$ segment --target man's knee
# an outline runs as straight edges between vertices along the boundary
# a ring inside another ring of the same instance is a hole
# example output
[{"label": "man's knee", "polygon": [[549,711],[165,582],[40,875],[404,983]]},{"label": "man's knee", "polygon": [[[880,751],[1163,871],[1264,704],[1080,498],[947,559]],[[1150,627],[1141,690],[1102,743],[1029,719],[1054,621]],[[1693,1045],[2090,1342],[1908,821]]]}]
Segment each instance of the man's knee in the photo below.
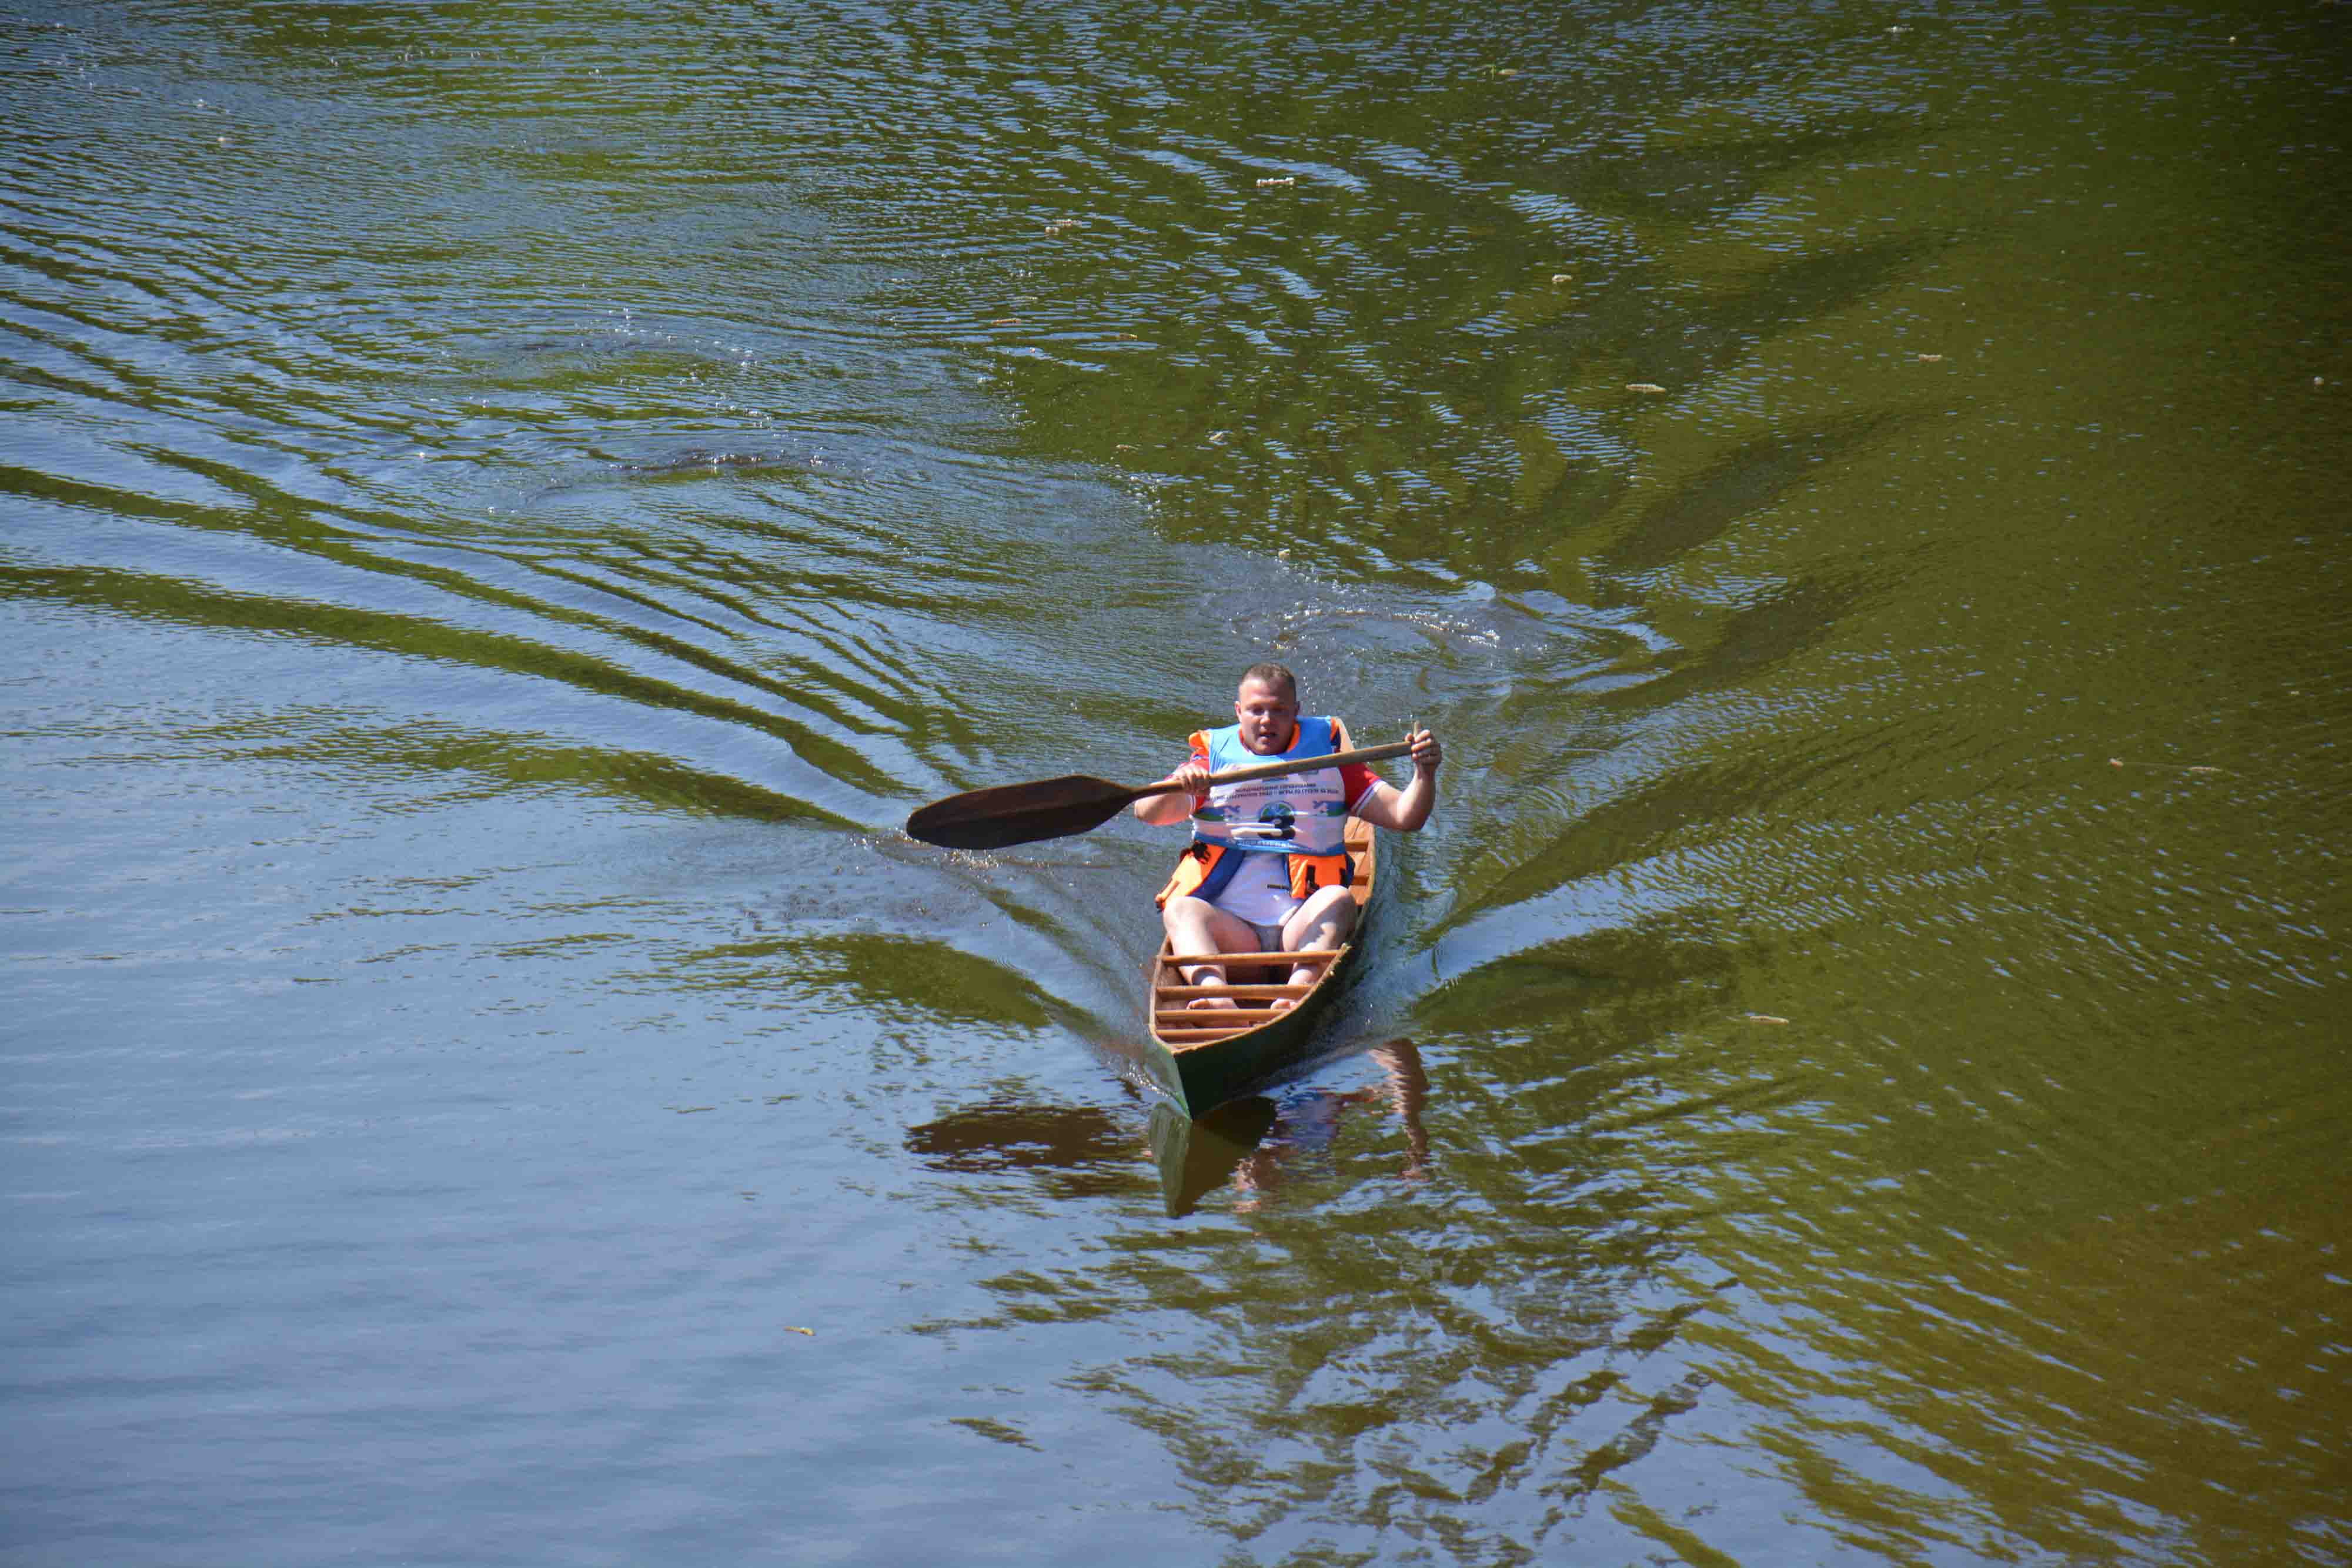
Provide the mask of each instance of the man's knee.
[{"label": "man's knee", "polygon": [[1211,923],[1214,906],[1195,896],[1187,894],[1171,898],[1162,908],[1163,925],[1171,930],[1179,927],[1196,928]]},{"label": "man's knee", "polygon": [[1332,887],[1320,890],[1310,897],[1303,908],[1305,912],[1318,919],[1335,913],[1350,916],[1355,913],[1350,891],[1343,887]]},{"label": "man's knee", "polygon": [[1309,897],[1286,924],[1286,946],[1296,948],[1303,946],[1318,932],[1328,937],[1346,934],[1353,924],[1357,909],[1347,889],[1328,887]]}]

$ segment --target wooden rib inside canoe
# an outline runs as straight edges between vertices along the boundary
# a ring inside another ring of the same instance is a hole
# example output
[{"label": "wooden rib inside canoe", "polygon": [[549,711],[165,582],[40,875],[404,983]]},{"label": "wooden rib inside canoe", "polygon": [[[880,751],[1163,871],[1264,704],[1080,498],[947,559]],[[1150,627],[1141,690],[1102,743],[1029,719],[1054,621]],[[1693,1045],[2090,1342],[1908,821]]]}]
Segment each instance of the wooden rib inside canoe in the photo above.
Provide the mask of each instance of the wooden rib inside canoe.
[{"label": "wooden rib inside canoe", "polygon": [[1329,948],[1245,952],[1226,952],[1163,956],[1163,962],[1179,966],[1214,963],[1224,965],[1297,966],[1303,963],[1327,961],[1339,956],[1348,949],[1344,946],[1337,949]]},{"label": "wooden rib inside canoe", "polygon": [[[1174,955],[1165,939],[1149,971],[1150,1037],[1169,1055],[1189,1112],[1200,1113],[1279,1062],[1284,1052],[1303,1042],[1316,1015],[1329,999],[1359,948],[1353,938],[1340,947],[1287,952],[1244,952],[1204,955]],[[1370,826],[1352,818],[1345,824],[1346,846],[1355,869],[1350,892],[1358,905],[1359,936],[1376,880],[1377,839]],[[1214,961],[1225,969],[1223,983],[1187,981],[1182,967]],[[1290,977],[1299,967],[1315,971],[1309,978],[1294,981]],[[1213,1007],[1193,1006],[1202,1000],[1231,1004]],[[1338,744],[1348,747],[1343,728]]]}]

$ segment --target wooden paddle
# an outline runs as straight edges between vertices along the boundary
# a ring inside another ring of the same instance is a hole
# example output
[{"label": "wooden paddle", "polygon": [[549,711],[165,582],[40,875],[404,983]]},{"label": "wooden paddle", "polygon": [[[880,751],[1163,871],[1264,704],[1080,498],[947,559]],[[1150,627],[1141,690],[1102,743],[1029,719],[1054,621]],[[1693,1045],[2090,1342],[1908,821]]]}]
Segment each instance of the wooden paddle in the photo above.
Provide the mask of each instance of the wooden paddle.
[{"label": "wooden paddle", "polygon": [[[1045,780],[993,787],[960,794],[919,808],[908,817],[905,831],[914,838],[950,849],[983,850],[1081,833],[1099,825],[1136,800],[1182,788],[1171,779],[1135,789],[1088,776],[1072,775]],[[1318,757],[1243,767],[1211,775],[1210,783],[1220,785],[1395,758],[1411,752],[1412,742],[1404,741]]]}]

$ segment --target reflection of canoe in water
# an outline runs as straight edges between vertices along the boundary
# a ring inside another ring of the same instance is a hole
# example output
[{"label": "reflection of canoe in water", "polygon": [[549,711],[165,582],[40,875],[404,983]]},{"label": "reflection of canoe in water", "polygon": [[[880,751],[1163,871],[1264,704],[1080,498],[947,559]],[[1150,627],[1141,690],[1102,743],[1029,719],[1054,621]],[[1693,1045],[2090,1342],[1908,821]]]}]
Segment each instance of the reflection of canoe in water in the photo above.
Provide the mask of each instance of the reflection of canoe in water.
[{"label": "reflection of canoe in water", "polygon": [[[1147,970],[1151,1045],[1148,1057],[1155,1076],[1188,1113],[1198,1114],[1240,1092],[1297,1055],[1341,988],[1343,975],[1361,946],[1376,870],[1376,837],[1370,826],[1351,817],[1346,823],[1347,852],[1353,861],[1353,894],[1359,918],[1349,941],[1337,948],[1295,952],[1217,955],[1228,976],[1223,985],[1189,985],[1179,965],[1205,956],[1172,956],[1166,939]],[[1199,998],[1231,1000],[1234,1008],[1198,1009],[1189,1005]],[[1310,981],[1291,983],[1290,971],[1305,965],[1318,971]],[[1286,1000],[1292,1005],[1277,1010],[1276,1001]]]},{"label": "reflection of canoe in water", "polygon": [[1153,1105],[1147,1129],[1169,1216],[1178,1218],[1192,1212],[1204,1197],[1233,1183],[1236,1167],[1250,1156],[1276,1118],[1277,1107],[1271,1100],[1254,1095],[1234,1099],[1193,1120],[1164,1100]]},{"label": "reflection of canoe in water", "polygon": [[[1429,1085],[1415,1042],[1406,1037],[1367,1048],[1345,1046],[1318,1059],[1310,1053],[1255,1089],[1190,1118],[1165,1099],[1152,1105],[1148,1134],[1170,1216],[1188,1215],[1212,1190],[1230,1186],[1241,1209],[1253,1208],[1286,1178],[1284,1167],[1294,1160],[1328,1159],[1343,1116],[1363,1107],[1393,1109],[1405,1142],[1405,1160],[1397,1174],[1408,1182],[1426,1179],[1430,1164],[1429,1140],[1421,1120]],[[1322,1069],[1360,1057],[1381,1069],[1381,1081],[1343,1088],[1315,1082]]]}]

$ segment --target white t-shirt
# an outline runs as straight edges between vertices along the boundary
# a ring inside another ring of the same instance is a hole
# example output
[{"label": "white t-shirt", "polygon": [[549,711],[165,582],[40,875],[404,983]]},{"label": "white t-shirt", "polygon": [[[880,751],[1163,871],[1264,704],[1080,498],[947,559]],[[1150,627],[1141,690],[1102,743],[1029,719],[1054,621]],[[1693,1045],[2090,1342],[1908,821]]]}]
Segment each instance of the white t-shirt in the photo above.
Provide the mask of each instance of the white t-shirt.
[{"label": "white t-shirt", "polygon": [[[1291,897],[1287,856],[1269,853],[1248,854],[1223,892],[1210,901],[1213,906],[1254,925],[1278,927],[1304,901]],[[1353,810],[1372,794],[1380,781],[1365,763],[1350,763],[1340,769],[1342,789]],[[1210,766],[1206,753],[1196,749],[1191,753],[1190,761],[1203,767]],[[1196,809],[1210,798],[1203,794],[1192,797]]]}]

